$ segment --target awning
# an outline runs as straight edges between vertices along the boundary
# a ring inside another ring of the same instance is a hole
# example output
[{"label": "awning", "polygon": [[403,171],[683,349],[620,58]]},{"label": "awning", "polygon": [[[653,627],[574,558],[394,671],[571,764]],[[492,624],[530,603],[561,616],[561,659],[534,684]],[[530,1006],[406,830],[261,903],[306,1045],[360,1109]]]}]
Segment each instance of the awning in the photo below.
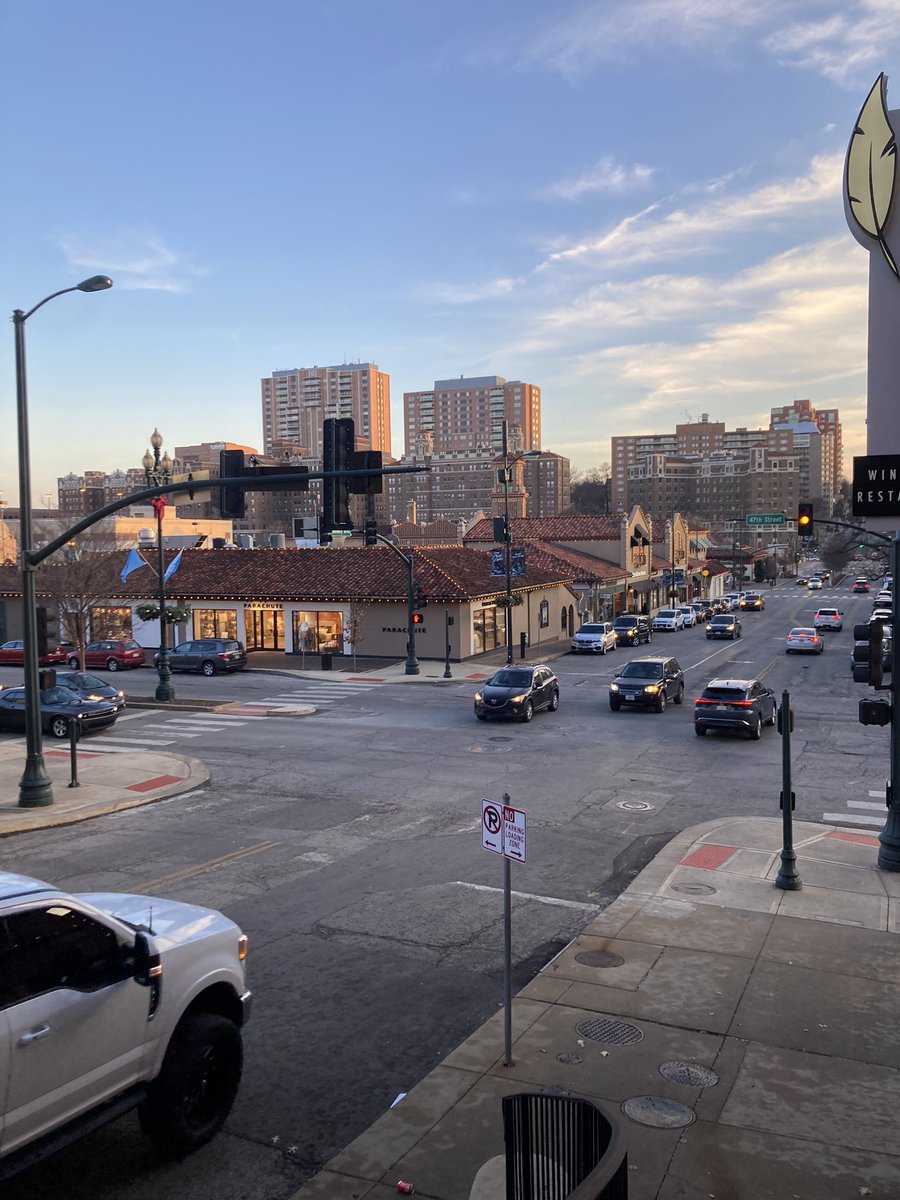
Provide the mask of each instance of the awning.
[{"label": "awning", "polygon": [[661,586],[662,586],[662,581],[658,579],[646,579],[637,581],[628,585],[635,594],[643,595],[647,594]]}]

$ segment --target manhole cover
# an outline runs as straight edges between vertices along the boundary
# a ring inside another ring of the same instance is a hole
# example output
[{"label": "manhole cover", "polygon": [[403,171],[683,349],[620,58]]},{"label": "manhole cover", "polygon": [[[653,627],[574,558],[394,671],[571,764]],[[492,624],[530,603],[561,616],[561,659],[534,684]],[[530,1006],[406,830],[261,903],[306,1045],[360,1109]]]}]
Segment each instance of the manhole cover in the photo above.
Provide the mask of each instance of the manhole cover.
[{"label": "manhole cover", "polygon": [[698,883],[686,883],[672,886],[671,890],[682,894],[693,895],[709,895],[716,894],[717,889],[709,885]]},{"label": "manhole cover", "polygon": [[492,743],[504,743],[511,742],[513,739],[507,736],[495,736],[489,738],[488,741]]},{"label": "manhole cover", "polygon": [[583,1061],[582,1057],[574,1053],[562,1053],[557,1056],[557,1061],[566,1065],[575,1065],[579,1064]]},{"label": "manhole cover", "polygon": [[623,965],[624,960],[621,956],[605,950],[587,950],[576,955],[576,961],[580,964],[600,968],[611,968]]},{"label": "manhole cover", "polygon": [[651,810],[655,807],[648,802],[644,801],[630,800],[616,802],[616,807],[622,810],[629,811],[647,811]]},{"label": "manhole cover", "polygon": [[622,1111],[633,1120],[647,1126],[666,1129],[679,1128],[692,1124],[696,1118],[692,1110],[679,1102],[660,1097],[650,1096],[630,1098],[622,1104]]},{"label": "manhole cover", "polygon": [[699,1064],[691,1062],[676,1060],[662,1063],[659,1068],[660,1074],[671,1081],[690,1087],[706,1087],[713,1086],[718,1083],[719,1078],[716,1072],[709,1068]]},{"label": "manhole cover", "polygon": [[600,1043],[620,1045],[630,1045],[641,1041],[644,1035],[641,1029],[629,1023],[606,1018],[599,1018],[582,1021],[576,1027],[577,1032],[582,1036]]}]

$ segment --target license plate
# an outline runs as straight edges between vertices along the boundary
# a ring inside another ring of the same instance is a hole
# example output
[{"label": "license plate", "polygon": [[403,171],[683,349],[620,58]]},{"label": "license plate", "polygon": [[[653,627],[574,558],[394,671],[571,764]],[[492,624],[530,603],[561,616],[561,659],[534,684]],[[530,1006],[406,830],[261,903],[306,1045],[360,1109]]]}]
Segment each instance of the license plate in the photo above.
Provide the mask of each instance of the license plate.
[{"label": "license plate", "polygon": [[722,712],[726,711],[726,705],[722,704],[716,706],[716,711],[718,712]]},{"label": "license plate", "polygon": [[622,698],[628,701],[634,701],[639,698],[635,695],[626,695]]}]

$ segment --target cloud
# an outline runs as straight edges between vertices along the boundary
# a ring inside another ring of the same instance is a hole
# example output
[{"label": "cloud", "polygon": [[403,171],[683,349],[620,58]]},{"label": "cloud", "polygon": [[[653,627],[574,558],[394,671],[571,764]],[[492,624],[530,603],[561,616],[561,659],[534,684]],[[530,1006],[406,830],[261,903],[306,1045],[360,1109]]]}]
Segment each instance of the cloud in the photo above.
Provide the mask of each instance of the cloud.
[{"label": "cloud", "polygon": [[763,47],[780,64],[811,71],[844,86],[855,85],[865,69],[877,75],[879,66],[900,50],[900,9],[895,0],[860,0],[856,4],[842,6],[830,17],[795,22],[777,30],[763,40]]},{"label": "cloud", "polygon": [[588,258],[632,263],[655,261],[711,252],[722,237],[775,219],[793,216],[804,210],[837,202],[840,195],[843,155],[821,155],[813,158],[806,173],[791,180],[773,183],[739,195],[717,195],[691,209],[682,207],[666,213],[660,219],[652,220],[663,208],[659,202],[625,218],[604,234],[552,253],[538,266],[539,270]]},{"label": "cloud", "polygon": [[544,196],[571,201],[579,200],[587,195],[600,194],[620,194],[646,186],[654,174],[654,168],[637,163],[628,168],[618,163],[608,156],[603,156],[596,164],[573,179],[563,180],[549,186],[542,192]]},{"label": "cloud", "polygon": [[191,265],[167,247],[158,235],[124,230],[103,239],[90,240],[74,235],[64,235],[59,238],[60,249],[70,264],[82,270],[101,271],[113,277],[116,286],[128,290],[150,290],[172,292],[187,292],[190,287],[190,278],[205,274],[204,270]]},{"label": "cloud", "polygon": [[422,293],[433,300],[454,305],[469,304],[504,296],[512,293],[523,280],[512,278],[500,278],[480,283],[461,285],[449,283],[437,283],[421,288]]}]

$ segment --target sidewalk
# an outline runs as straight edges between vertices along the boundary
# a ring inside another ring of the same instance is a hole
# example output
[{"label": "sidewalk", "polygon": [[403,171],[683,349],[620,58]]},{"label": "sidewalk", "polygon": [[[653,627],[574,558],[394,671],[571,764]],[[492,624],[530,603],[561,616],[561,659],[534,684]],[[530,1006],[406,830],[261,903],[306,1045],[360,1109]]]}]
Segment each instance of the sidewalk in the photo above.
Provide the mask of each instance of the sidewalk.
[{"label": "sidewalk", "polygon": [[89,739],[79,744],[77,759],[78,788],[70,788],[70,750],[67,742],[52,744],[45,740],[43,750],[45,765],[53,783],[53,805],[33,808],[18,807],[18,790],[25,763],[25,747],[20,744],[0,744],[0,837],[37,829],[68,824],[188,792],[205,785],[209,778],[208,769],[198,759],[167,751],[129,751],[119,754],[91,752]]},{"label": "sidewalk", "polygon": [[[504,1200],[501,1096],[521,1090],[597,1098],[618,1114],[628,1144],[629,1200],[896,1200],[900,1195],[900,1019],[900,876],[876,869],[877,838],[818,824],[796,824],[795,845],[802,891],[783,892],[772,884],[780,866],[781,819],[725,819],[692,828],[675,837],[620,897],[513,999],[513,1065],[503,1066],[503,1013],[496,1014],[294,1196],[296,1200],[389,1200],[401,1179],[412,1183],[420,1200]],[[514,866],[513,888],[527,889],[523,871]]]}]

